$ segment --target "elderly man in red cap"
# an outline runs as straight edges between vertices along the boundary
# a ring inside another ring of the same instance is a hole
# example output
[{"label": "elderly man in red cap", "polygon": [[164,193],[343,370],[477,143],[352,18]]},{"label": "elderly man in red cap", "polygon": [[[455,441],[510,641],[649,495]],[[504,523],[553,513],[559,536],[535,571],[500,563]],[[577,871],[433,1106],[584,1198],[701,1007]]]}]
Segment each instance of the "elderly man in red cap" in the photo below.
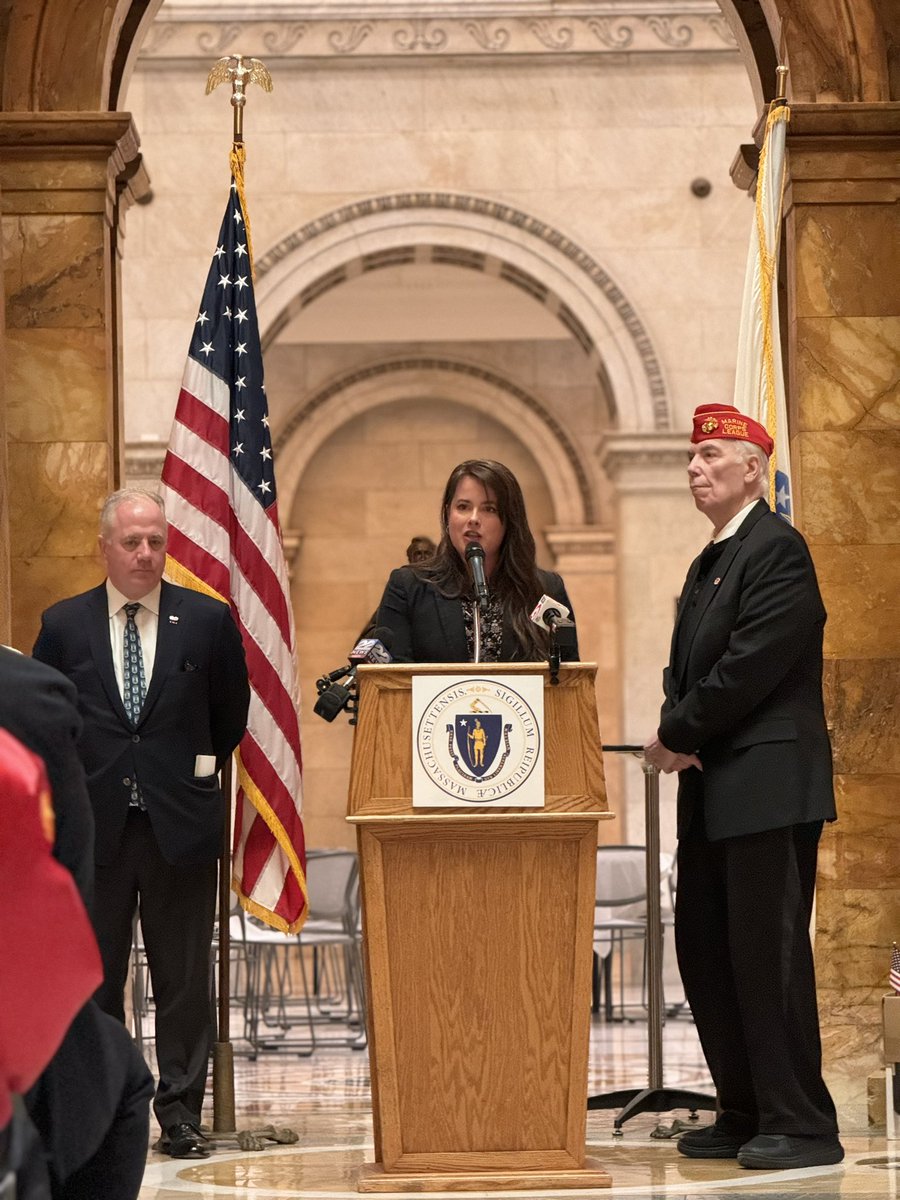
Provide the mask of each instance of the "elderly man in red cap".
[{"label": "elderly man in red cap", "polygon": [[740,1166],[760,1169],[799,1168],[838,1163],[843,1158],[833,1101],[822,1078],[820,1038],[809,927],[815,885],[817,848],[823,822],[835,818],[831,755],[822,696],[823,631],[826,615],[805,539],[766,504],[772,439],[760,424],[728,405],[703,405],[695,411],[688,476],[695,505],[713,524],[713,539],[691,565],[678,605],[658,733],[644,747],[647,759],[665,772],[678,771],[678,878],[675,931],[679,968],[719,1100],[716,1123],[684,1134],[677,1148],[689,1158],[736,1158]]}]

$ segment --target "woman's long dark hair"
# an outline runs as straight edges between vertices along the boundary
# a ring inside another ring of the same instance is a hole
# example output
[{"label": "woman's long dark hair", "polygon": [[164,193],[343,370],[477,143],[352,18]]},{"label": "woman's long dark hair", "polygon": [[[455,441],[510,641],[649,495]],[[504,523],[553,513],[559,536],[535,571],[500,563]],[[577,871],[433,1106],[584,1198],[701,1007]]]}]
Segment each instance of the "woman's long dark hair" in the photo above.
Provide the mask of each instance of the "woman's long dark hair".
[{"label": "woman's long dark hair", "polygon": [[417,576],[432,583],[444,595],[452,598],[471,595],[471,581],[467,566],[450,540],[448,520],[449,508],[461,479],[472,476],[494,495],[504,527],[504,537],[490,582],[492,591],[501,601],[505,622],[511,627],[527,658],[542,659],[547,655],[547,637],[544,631],[529,620],[529,614],[544,592],[535,563],[535,542],[529,527],[521,487],[512,472],[503,464],[490,460],[466,460],[453,469],[446,485],[441,505],[441,539],[432,559],[413,568]]}]

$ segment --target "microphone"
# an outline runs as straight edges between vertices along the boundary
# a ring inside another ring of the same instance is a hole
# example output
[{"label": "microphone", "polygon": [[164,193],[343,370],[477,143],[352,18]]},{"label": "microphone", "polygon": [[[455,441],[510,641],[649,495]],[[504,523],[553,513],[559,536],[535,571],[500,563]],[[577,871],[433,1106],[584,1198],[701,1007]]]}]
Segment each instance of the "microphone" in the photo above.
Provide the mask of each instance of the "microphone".
[{"label": "microphone", "polygon": [[557,628],[574,627],[574,623],[570,618],[570,610],[562,603],[545,594],[544,594],[533,611],[530,615],[530,620],[549,632],[554,633]]},{"label": "microphone", "polygon": [[349,655],[349,661],[354,667],[363,664],[389,664],[392,660],[389,648],[393,640],[393,631],[388,627],[377,627],[371,631],[371,636],[360,639]]},{"label": "microphone", "polygon": [[484,569],[484,548],[479,542],[472,541],[468,545],[465,552],[465,557],[470,567],[473,579],[475,598],[482,608],[486,607],[489,601],[489,594]]},{"label": "microphone", "polygon": [[[357,670],[360,665],[372,663],[389,663],[393,660],[388,648],[393,640],[393,631],[387,627],[378,627],[371,631],[373,636],[359,640],[349,654],[349,664],[326,674],[316,681],[318,699],[314,707],[314,713],[329,722],[333,721],[342,710],[350,710],[355,694],[355,679]],[[344,677],[349,677],[345,685],[337,682]]]},{"label": "microphone", "polygon": [[[327,676],[316,681],[319,696],[314,707],[314,713],[329,722],[334,721],[338,714],[349,706],[353,696],[353,678],[347,686],[334,682],[326,683]],[[355,675],[355,669],[348,668],[346,673]]]},{"label": "microphone", "polygon": [[549,655],[550,681],[552,685],[558,685],[561,653],[557,633],[560,628],[574,627],[574,623],[570,618],[570,610],[561,602],[544,594],[529,617],[532,622],[550,633]]}]

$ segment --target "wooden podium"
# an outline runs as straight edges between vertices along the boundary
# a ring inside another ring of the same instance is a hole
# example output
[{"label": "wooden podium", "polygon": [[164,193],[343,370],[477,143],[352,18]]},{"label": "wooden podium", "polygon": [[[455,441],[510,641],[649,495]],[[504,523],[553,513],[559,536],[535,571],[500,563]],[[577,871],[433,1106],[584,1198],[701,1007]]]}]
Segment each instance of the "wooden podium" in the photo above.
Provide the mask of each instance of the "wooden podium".
[{"label": "wooden podium", "polygon": [[[375,665],[359,669],[359,716],[353,751],[348,818],[357,828],[364,916],[369,1040],[376,1162],[361,1168],[360,1192],[581,1189],[611,1186],[609,1174],[585,1153],[591,960],[598,820],[608,817],[594,692],[595,664],[563,664],[557,686],[551,686],[545,663]],[[544,682],[545,808],[523,809],[485,807],[412,809],[411,677],[425,675],[542,675]]]}]

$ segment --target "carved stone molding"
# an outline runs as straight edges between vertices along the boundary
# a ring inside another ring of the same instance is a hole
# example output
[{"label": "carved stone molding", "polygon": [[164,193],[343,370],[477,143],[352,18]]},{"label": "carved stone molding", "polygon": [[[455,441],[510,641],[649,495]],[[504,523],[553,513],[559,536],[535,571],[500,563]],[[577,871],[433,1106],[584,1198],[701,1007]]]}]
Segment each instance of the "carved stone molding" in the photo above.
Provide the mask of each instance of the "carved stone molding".
[{"label": "carved stone molding", "polygon": [[120,191],[125,204],[140,197],[146,189],[146,174],[142,167],[136,128],[129,113],[0,113],[0,181],[4,214],[40,212],[103,212],[112,226]]},{"label": "carved stone molding", "polygon": [[633,0],[626,7],[612,0],[597,3],[537,4],[524,1],[516,4],[455,4],[453,13],[442,13],[426,3],[399,5],[360,4],[348,6],[312,4],[269,5],[250,18],[240,6],[218,5],[218,19],[202,4],[166,5],[149,31],[140,51],[145,62],[202,59],[237,52],[267,59],[289,59],[568,56],[678,52],[737,52],[736,42],[715,0],[681,0],[676,4]]},{"label": "carved stone molding", "polygon": [[293,578],[295,566],[302,542],[302,535],[299,530],[292,528],[282,528],[282,541],[285,560],[289,581]]},{"label": "carved stone molding", "polygon": [[689,430],[682,434],[651,432],[642,434],[609,432],[602,440],[598,454],[600,465],[620,493],[629,492],[672,492],[685,493],[687,485],[686,469],[688,458]]},{"label": "carved stone molding", "polygon": [[556,417],[533,395],[510,380],[476,364],[448,358],[417,356],[377,362],[342,375],[307,398],[302,407],[295,410],[273,440],[273,449],[276,458],[286,451],[302,426],[318,412],[360,385],[379,379],[395,378],[411,374],[444,373],[483,384],[510,399],[520,409],[535,417],[564,458],[577,488],[581,509],[588,521],[594,520],[595,506],[591,484],[577,448]]},{"label": "carved stone molding", "polygon": [[144,487],[153,490],[159,487],[167,446],[165,442],[154,440],[152,441],[126,442],[124,457],[124,486]]},{"label": "carved stone molding", "polygon": [[615,570],[616,536],[615,531],[597,526],[584,525],[567,527],[560,526],[549,527],[544,530],[544,536],[558,566],[565,567],[566,573],[579,572],[597,574],[612,574]]},{"label": "carved stone molding", "polygon": [[[598,289],[613,308],[627,332],[644,373],[656,430],[668,429],[670,422],[668,395],[662,369],[649,333],[627,297],[599,262],[558,229],[521,210],[489,198],[454,192],[411,192],[370,197],[335,209],[291,232],[254,263],[259,282],[283,260],[313,240],[341,226],[353,226],[367,217],[396,212],[456,212],[497,221],[550,246]],[[484,254],[469,252],[465,263],[459,261],[460,249],[435,245],[429,251],[432,261],[454,261],[469,268],[495,273],[549,306],[597,366],[600,389],[609,394],[601,357],[589,334],[575,314],[535,278]],[[350,268],[345,266],[318,278],[305,293],[301,292],[266,332],[264,348],[304,305],[345,279]],[[414,246],[387,249],[378,263],[371,255],[363,264],[367,270],[414,260],[419,252]]]}]

